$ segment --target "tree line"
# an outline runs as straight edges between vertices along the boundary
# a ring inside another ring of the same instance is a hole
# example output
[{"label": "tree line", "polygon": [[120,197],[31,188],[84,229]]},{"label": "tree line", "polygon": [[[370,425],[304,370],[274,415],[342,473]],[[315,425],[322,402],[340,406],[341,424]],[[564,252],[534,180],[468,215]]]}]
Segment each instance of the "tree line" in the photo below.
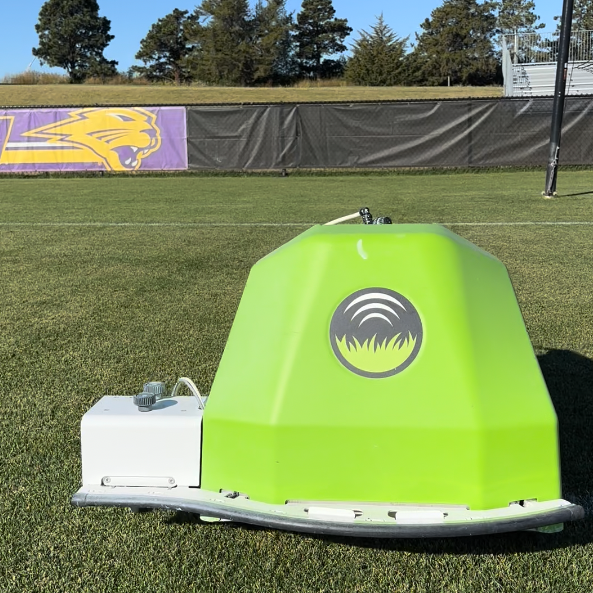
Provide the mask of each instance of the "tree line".
[{"label": "tree line", "polygon": [[[304,0],[296,16],[286,10],[286,0],[258,0],[252,7],[248,0],[204,0],[192,11],[175,9],[155,22],[141,42],[135,58],[143,64],[134,66],[126,73],[130,77],[143,77],[152,82],[167,82],[179,85],[195,82],[214,85],[245,86],[290,84],[303,79],[345,78],[351,84],[375,86],[394,85],[485,85],[501,83],[500,52],[496,40],[499,34],[534,32],[545,26],[534,12],[535,6],[532,0],[446,0],[420,24],[421,32],[413,39],[398,36],[380,14],[369,30],[361,30],[351,44],[349,57],[344,55],[348,48],[344,41],[353,32],[346,18],[337,18],[331,0]],[[106,78],[117,74],[117,62],[105,59],[103,52],[112,39],[110,20],[99,15],[98,0],[47,0],[40,11],[36,29],[40,42],[33,52],[42,64],[65,69],[71,82],[79,83],[90,77]],[[573,29],[593,28],[593,4],[588,0],[575,0]]]}]

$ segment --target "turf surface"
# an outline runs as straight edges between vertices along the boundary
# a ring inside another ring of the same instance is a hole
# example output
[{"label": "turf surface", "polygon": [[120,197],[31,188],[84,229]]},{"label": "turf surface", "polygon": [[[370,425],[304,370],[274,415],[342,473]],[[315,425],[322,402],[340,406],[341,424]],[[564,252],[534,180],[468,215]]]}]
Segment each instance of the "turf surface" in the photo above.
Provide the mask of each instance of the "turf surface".
[{"label": "turf surface", "polygon": [[227,525],[202,525],[189,515],[163,512],[135,515],[121,509],[71,509],[68,500],[80,485],[79,424],[82,414],[104,393],[134,394],[145,380],[191,376],[206,393],[209,389],[251,264],[313,223],[323,222],[368,205],[374,214],[390,215],[399,222],[449,222],[452,229],[500,258],[507,266],[559,417],[564,495],[592,512],[593,427],[593,225],[479,225],[494,222],[593,222],[593,172],[561,172],[559,186],[565,197],[547,202],[540,197],[544,172],[419,176],[190,178],[0,179],[0,386],[0,591],[89,592],[255,591],[542,592],[593,591],[593,525],[588,518],[555,535],[527,533],[451,540],[352,540],[308,536]]},{"label": "turf surface", "polygon": [[195,103],[253,103],[343,101],[377,101],[482,97],[502,97],[502,87],[359,87],[351,86],[296,88],[188,87],[121,85],[80,85],[56,84],[54,85],[0,85],[0,106],[73,105],[119,105],[132,104],[136,105],[169,104],[181,105]]}]

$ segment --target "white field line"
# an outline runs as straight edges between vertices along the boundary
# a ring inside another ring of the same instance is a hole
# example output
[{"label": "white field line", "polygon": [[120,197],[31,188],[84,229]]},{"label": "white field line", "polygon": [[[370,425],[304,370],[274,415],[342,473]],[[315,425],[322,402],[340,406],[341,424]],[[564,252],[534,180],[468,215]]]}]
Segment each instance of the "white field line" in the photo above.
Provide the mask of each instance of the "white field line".
[{"label": "white field line", "polygon": [[451,222],[437,223],[445,226],[593,226],[593,221],[526,221],[524,222]]},{"label": "white field line", "polygon": [[[190,228],[197,227],[309,227],[319,223],[311,222],[295,222],[277,223],[255,222],[238,223],[214,222],[156,222],[152,223],[136,222],[4,222],[0,221],[0,227],[186,227]],[[434,223],[449,227],[462,227],[481,226],[485,227],[530,226],[593,226],[593,221],[526,221],[522,222],[448,222]]]},{"label": "white field line", "polygon": [[0,222],[0,226],[5,227],[9,227],[13,226],[20,227],[263,227],[307,227],[312,226],[317,223],[267,223],[263,222],[259,223],[226,223],[222,222],[202,223],[187,223],[175,222],[165,223],[119,222]]}]

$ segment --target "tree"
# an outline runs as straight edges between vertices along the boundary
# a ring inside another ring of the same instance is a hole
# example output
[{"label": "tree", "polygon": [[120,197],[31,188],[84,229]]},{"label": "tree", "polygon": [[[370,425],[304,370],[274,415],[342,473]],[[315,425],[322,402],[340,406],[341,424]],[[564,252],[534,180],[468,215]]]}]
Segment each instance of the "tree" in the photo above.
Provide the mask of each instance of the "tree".
[{"label": "tree", "polygon": [[109,61],[104,58],[100,59],[92,58],[89,62],[86,72],[86,78],[96,78],[101,79],[102,83],[104,83],[109,79],[118,74],[116,67],[117,62],[113,61]]},{"label": "tree", "polygon": [[523,35],[527,33],[532,33],[545,27],[545,23],[538,23],[539,17],[534,13],[535,3],[531,0],[501,0],[498,5],[497,25],[500,33],[511,36],[506,41],[516,63],[530,61],[542,50],[547,53],[547,48],[539,35]]},{"label": "tree", "polygon": [[301,72],[306,76],[319,79],[329,77],[340,73],[343,67],[341,61],[324,59],[324,56],[342,53],[347,49],[343,42],[348,35],[352,32],[352,28],[347,25],[347,19],[335,19],[335,11],[332,4],[332,0],[303,0],[300,13],[297,14],[294,39],[296,44],[296,53]]},{"label": "tree", "polygon": [[545,27],[545,23],[538,23],[539,17],[533,12],[535,8],[535,3],[531,0],[501,0],[498,5],[498,9],[497,26],[501,33],[506,34],[529,33],[534,32]]},{"label": "tree", "polygon": [[298,75],[298,65],[294,56],[291,32],[293,25],[292,15],[286,12],[286,0],[267,0],[263,2],[259,0],[255,6],[253,17],[254,24],[253,29],[254,69],[254,83],[258,84],[270,82],[289,82]]},{"label": "tree", "polygon": [[253,80],[253,48],[251,44],[253,24],[248,0],[203,0],[194,13],[200,24],[192,29],[191,38],[197,45],[197,50],[192,54],[191,62],[195,75],[199,80],[214,84],[239,85],[243,86],[251,84]]},{"label": "tree", "polygon": [[191,24],[196,25],[197,17],[193,14],[189,16],[187,10],[174,9],[173,12],[160,19],[152,25],[146,37],[141,41],[140,50],[136,53],[135,58],[142,61],[146,66],[133,66],[132,71],[147,78],[152,81],[172,81],[177,85],[191,80],[191,74],[187,66],[186,60],[195,47],[188,40],[186,31]]},{"label": "tree", "polygon": [[415,82],[434,86],[447,84],[449,76],[451,84],[478,85],[494,84],[499,78],[499,65],[492,42],[496,32],[495,3],[487,0],[480,4],[475,0],[445,0],[443,5],[433,10],[430,17],[420,25],[424,32],[416,36],[417,44],[410,57]]},{"label": "tree", "polygon": [[372,86],[390,86],[404,83],[404,76],[405,50],[408,38],[398,38],[389,26],[385,23],[382,14],[377,19],[376,24],[372,26],[370,34],[363,30],[359,32],[360,36],[353,44],[352,55],[348,61],[345,73],[345,77],[354,84]]},{"label": "tree", "polygon": [[[589,32],[593,30],[593,3],[589,0],[574,0],[571,28],[571,40],[569,50],[569,60],[581,61],[585,60],[589,61],[593,60],[593,34]],[[559,44],[559,38],[548,42],[549,48],[549,60],[554,61],[558,60]],[[556,33],[559,37],[561,25],[561,16],[555,16],[554,20],[558,21],[557,26]]]},{"label": "tree", "polygon": [[[593,3],[589,0],[574,0],[572,22],[572,31],[589,31],[593,30]],[[555,16],[554,20],[558,21],[557,31],[559,34],[560,26],[560,16]]]},{"label": "tree", "polygon": [[98,16],[99,8],[97,0],[47,0],[41,8],[35,29],[39,36],[39,46],[32,50],[33,55],[39,59],[40,63],[65,69],[73,83],[83,82],[91,73],[91,68],[99,68],[103,76],[108,71],[115,75],[117,62],[104,59],[103,52],[114,36],[109,34],[111,23],[107,18]]},{"label": "tree", "polygon": [[247,0],[203,0],[195,12],[199,23],[188,30],[189,38],[196,42],[196,48],[189,59],[196,78],[208,83],[246,86],[271,82],[285,81],[292,76],[295,69],[292,54],[292,41],[291,36],[292,16],[285,11],[286,0],[259,0],[252,11]]}]

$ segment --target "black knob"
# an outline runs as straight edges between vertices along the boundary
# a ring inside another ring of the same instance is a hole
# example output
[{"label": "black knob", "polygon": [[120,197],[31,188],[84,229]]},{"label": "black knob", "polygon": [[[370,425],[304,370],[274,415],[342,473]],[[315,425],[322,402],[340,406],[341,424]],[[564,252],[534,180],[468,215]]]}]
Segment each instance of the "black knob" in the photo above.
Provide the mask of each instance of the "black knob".
[{"label": "black knob", "polygon": [[372,216],[368,207],[364,207],[359,210],[360,217],[361,215],[363,222],[363,224],[372,224],[373,220]]}]

